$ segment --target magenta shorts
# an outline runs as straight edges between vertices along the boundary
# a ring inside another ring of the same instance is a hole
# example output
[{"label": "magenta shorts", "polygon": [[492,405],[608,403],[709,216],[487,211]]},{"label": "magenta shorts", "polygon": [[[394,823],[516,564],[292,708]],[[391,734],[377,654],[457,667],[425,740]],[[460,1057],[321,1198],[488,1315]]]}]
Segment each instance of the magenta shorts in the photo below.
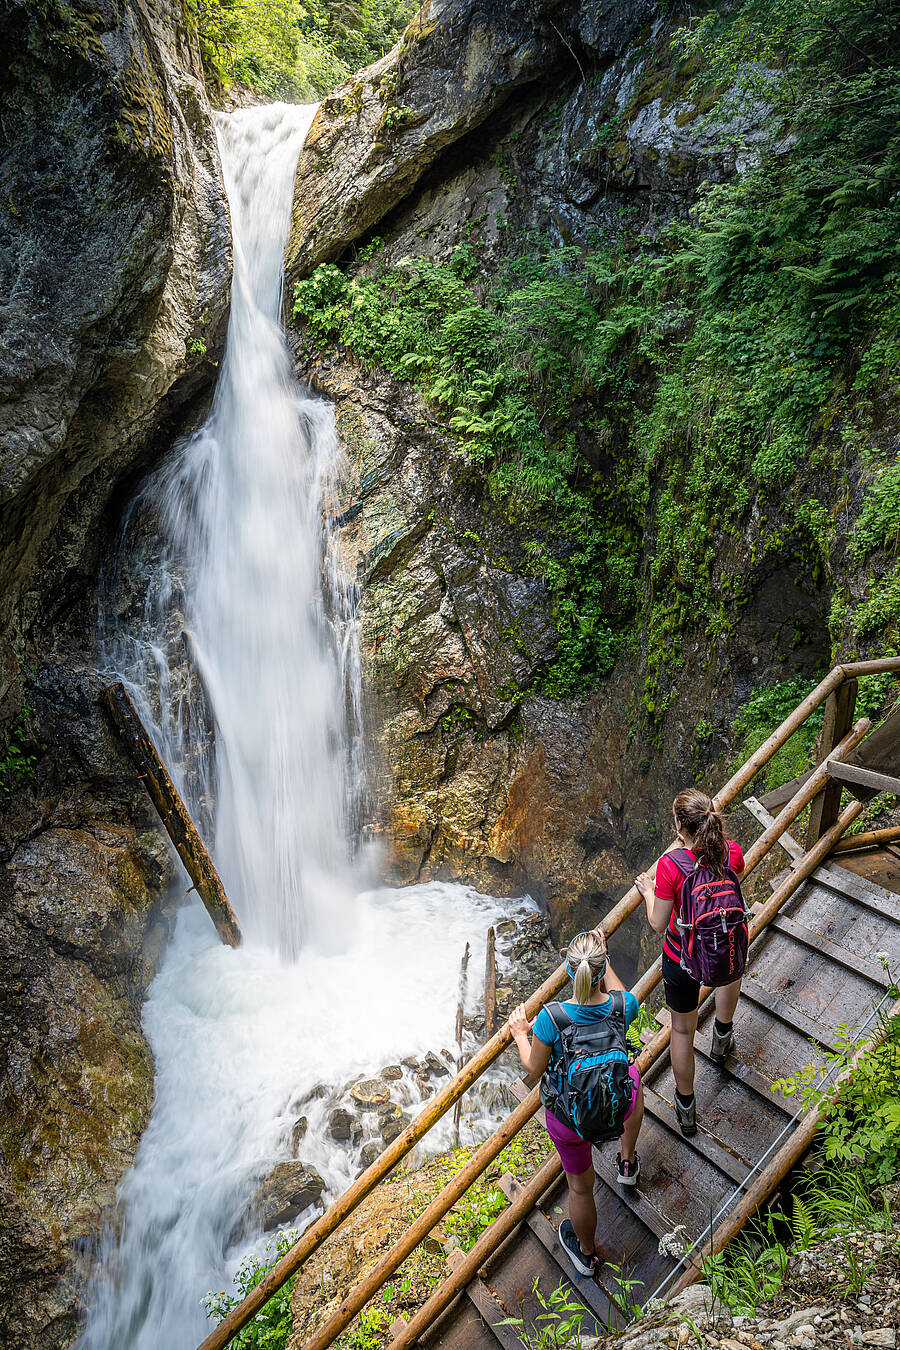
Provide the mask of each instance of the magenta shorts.
[{"label": "magenta shorts", "polygon": [[[564,1171],[568,1174],[581,1175],[593,1166],[591,1145],[558,1119],[551,1112],[545,1110],[546,1127],[560,1157]],[[631,1105],[625,1115],[626,1121],[633,1111],[640,1086],[640,1075],[636,1065],[632,1064],[628,1069],[633,1084]]]}]

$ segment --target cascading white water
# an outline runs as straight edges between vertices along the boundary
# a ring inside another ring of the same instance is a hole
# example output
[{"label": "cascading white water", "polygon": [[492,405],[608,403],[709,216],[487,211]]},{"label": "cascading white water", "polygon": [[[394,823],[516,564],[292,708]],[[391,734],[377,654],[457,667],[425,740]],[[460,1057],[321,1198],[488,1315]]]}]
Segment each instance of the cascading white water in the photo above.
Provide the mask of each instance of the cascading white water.
[{"label": "cascading white water", "polygon": [[[226,356],[209,420],[144,490],[127,523],[116,573],[101,600],[101,638],[108,665],[125,679],[212,851],[247,939],[237,952],[222,946],[197,900],[181,909],[175,936],[145,1004],[144,1028],[156,1061],[156,1094],[150,1123],[117,1200],[117,1226],[103,1238],[85,1298],[87,1320],[78,1350],[191,1350],[209,1330],[200,1300],[207,1291],[225,1289],[242,1254],[260,1247],[260,1235],[235,1225],[258,1180],[279,1160],[292,1156],[291,1127],[301,1111],[309,1121],[300,1156],[324,1176],[327,1198],[343,1190],[359,1168],[359,1147],[336,1143],[324,1128],[331,1103],[313,1091],[321,1083],[340,1086],[402,1057],[453,1046],[459,960],[467,941],[478,970],[487,927],[499,917],[533,908],[531,900],[497,901],[462,887],[438,884],[354,893],[360,883],[351,845],[361,795],[359,662],[351,591],[323,535],[323,498],[338,461],[331,410],[296,386],[279,321],[282,267],[296,161],[313,109],[276,105],[216,118],[233,226],[235,270]],[[158,532],[154,574],[128,578],[133,533],[145,542],[149,520]],[[409,1076],[398,1087],[410,1112],[419,1108]],[[449,1126],[432,1143],[448,1142]]]},{"label": "cascading white water", "polygon": [[183,449],[160,485],[161,511],[176,554],[188,561],[186,618],[195,659],[216,721],[215,852],[225,886],[249,934],[277,944],[285,956],[296,956],[305,940],[330,941],[341,928],[333,913],[348,885],[340,691],[322,612],[320,519],[323,484],[337,456],[330,410],[320,401],[302,395],[294,380],[280,322],[283,250],[289,224],[295,162],[315,108],[282,105],[220,117],[217,126],[232,221],[234,276],[226,358],[208,423]]}]

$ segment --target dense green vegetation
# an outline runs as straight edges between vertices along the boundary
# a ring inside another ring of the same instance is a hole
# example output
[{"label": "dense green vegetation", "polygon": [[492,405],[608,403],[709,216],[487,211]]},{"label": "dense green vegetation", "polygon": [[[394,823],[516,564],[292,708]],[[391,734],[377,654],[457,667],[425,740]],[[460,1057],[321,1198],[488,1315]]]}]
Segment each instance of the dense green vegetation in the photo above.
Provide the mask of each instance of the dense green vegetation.
[{"label": "dense green vegetation", "polygon": [[235,83],[247,86],[261,95],[293,101],[314,101],[326,93],[348,76],[378,58],[395,43],[416,10],[413,0],[297,0],[187,0],[187,8],[197,24],[206,74],[225,89]]},{"label": "dense green vegetation", "polygon": [[[900,989],[894,981],[872,1019],[877,1044],[850,1069],[855,1044],[849,1033],[839,1051],[827,1055],[818,1067],[811,1065],[775,1086],[786,1096],[800,1096],[807,1108],[818,1107],[821,1116],[816,1145],[823,1163],[819,1171],[805,1177],[794,1189],[789,1214],[771,1213],[750,1225],[730,1247],[706,1264],[706,1276],[715,1294],[737,1314],[755,1314],[757,1306],[775,1296],[784,1278],[790,1256],[819,1242],[838,1239],[846,1252],[846,1284],[835,1292],[855,1299],[862,1289],[868,1270],[848,1238],[854,1230],[873,1229],[891,1234],[896,1226],[884,1188],[900,1177],[900,1016],[888,1017],[887,1007],[897,999]],[[847,1070],[851,1070],[834,1096],[834,1082]]]},{"label": "dense green vegetation", "polygon": [[4,752],[0,758],[0,794],[8,794],[15,786],[23,783],[33,776],[38,755],[44,748],[37,739],[34,723],[33,709],[27,705],[22,707],[16,720],[9,731]]},{"label": "dense green vegetation", "polygon": [[[250,1322],[234,1337],[231,1344],[244,1350],[280,1350],[287,1345],[292,1327],[291,1298],[296,1277],[292,1277],[274,1293]],[[247,1257],[234,1275],[234,1293],[224,1291],[207,1294],[202,1301],[207,1310],[207,1314],[217,1324],[255,1288],[272,1268],[291,1248],[300,1234],[285,1229],[277,1235],[263,1258]]]},{"label": "dense green vegetation", "polygon": [[[734,110],[764,95],[774,142],[743,175],[702,189],[689,219],[676,219],[650,240],[633,229],[613,239],[598,232],[585,247],[552,248],[542,239],[509,236],[508,256],[486,276],[466,242],[441,262],[426,257],[379,269],[377,242],[351,267],[324,266],[296,289],[295,313],[314,343],[341,341],[363,360],[418,383],[468,456],[483,467],[487,489],[523,528],[531,568],[545,577],[555,596],[560,656],[541,681],[545,691],[562,695],[589,688],[642,629],[646,655],[645,709],[657,716],[673,697],[684,629],[699,622],[712,643],[738,624],[753,568],[767,552],[820,583],[840,557],[856,561],[896,554],[899,478],[874,434],[900,362],[900,270],[895,242],[900,233],[900,62],[896,6],[871,7],[860,0],[747,0],[731,7],[717,6],[690,30],[674,34],[673,50],[646,79],[684,91],[686,70],[701,112],[695,125],[717,128],[723,145],[735,138]],[[832,611],[833,636],[894,645],[900,636],[900,573],[895,564],[858,605],[838,593]],[[854,531],[836,518],[845,474],[860,462],[874,485]],[[638,88],[632,108],[614,117],[599,145],[617,154],[617,138],[644,96]]]}]

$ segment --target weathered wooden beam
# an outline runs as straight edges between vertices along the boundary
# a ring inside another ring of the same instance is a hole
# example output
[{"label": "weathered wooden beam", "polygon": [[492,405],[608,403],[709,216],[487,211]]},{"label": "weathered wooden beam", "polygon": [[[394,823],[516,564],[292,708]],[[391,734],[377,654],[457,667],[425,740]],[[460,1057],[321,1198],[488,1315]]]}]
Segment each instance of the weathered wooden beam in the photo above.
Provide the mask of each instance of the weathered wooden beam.
[{"label": "weathered wooden beam", "polygon": [[488,1255],[492,1254],[502,1239],[526,1220],[532,1208],[547,1188],[559,1175],[561,1167],[557,1156],[548,1160],[523,1189],[515,1201],[504,1210],[459,1262],[449,1279],[445,1280],[416,1312],[400,1335],[391,1342],[389,1350],[410,1350],[437,1317],[467,1285]]},{"label": "weathered wooden beam", "polygon": [[[580,1276],[574,1273],[558,1235],[558,1231],[539,1208],[533,1208],[526,1220],[528,1227],[552,1259],[557,1262],[566,1278],[577,1292],[580,1300],[592,1311],[603,1326],[619,1311],[604,1287],[589,1276]],[[525,1186],[509,1173],[504,1173],[497,1184],[511,1204],[521,1195]],[[522,1347],[523,1342],[518,1341],[518,1350]]]},{"label": "weathered wooden beam", "polygon": [[815,770],[811,768],[789,781],[767,792],[759,797],[760,802],[767,811],[774,812],[780,810],[806,783]]},{"label": "weathered wooden beam", "polygon": [[[459,1052],[457,1059],[457,1074],[461,1071],[464,1063],[463,1048],[464,1013],[467,990],[467,972],[470,955],[470,945],[467,941],[461,962],[455,1032],[457,1045]],[[461,1119],[462,1101],[460,1096],[454,1105],[453,1124],[456,1131],[456,1140],[459,1144],[459,1128]]]},{"label": "weathered wooden beam", "polygon": [[778,915],[771,920],[769,929],[775,929],[810,949],[826,957],[836,964],[885,989],[889,987],[890,980],[884,968],[877,963],[857,955],[788,916]]},{"label": "weathered wooden beam", "polygon": [[104,690],[102,699],[148,793],[172,842],[212,920],[222,941],[231,947],[238,947],[242,940],[240,927],[213,862],[172,780],[122,683],[118,682]]},{"label": "weathered wooden beam", "polygon": [[[818,763],[827,760],[837,745],[851,728],[858,690],[858,680],[848,679],[830,694],[826,702],[823,725],[818,747]],[[832,778],[823,791],[811,805],[806,837],[806,847],[810,849],[838,817],[843,786]]]},{"label": "weathered wooden beam", "polygon": [[851,787],[863,787],[871,793],[888,792],[900,796],[900,778],[881,772],[854,764],[839,763],[829,764],[829,776]]}]

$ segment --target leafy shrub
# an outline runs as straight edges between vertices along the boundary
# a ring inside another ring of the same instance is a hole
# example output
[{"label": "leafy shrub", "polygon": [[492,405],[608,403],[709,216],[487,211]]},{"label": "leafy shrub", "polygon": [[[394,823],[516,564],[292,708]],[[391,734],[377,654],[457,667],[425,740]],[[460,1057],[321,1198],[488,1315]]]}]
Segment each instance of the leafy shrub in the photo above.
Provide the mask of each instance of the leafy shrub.
[{"label": "leafy shrub", "polygon": [[[734,723],[736,746],[734,769],[747,760],[813,689],[817,681],[795,677],[790,679],[758,688],[739,712]],[[773,757],[765,771],[766,788],[791,780],[805,771],[822,724],[824,712],[820,706]]]},{"label": "leafy shrub", "polygon": [[879,471],[874,482],[870,487],[861,512],[853,529],[852,550],[857,560],[863,560],[876,550],[892,544],[895,549],[900,539],[900,459],[890,466]]},{"label": "leafy shrub", "polygon": [[204,66],[208,74],[225,88],[238,81],[264,96],[292,101],[315,101],[348,76],[379,57],[396,41],[416,10],[412,0],[348,0],[347,4],[328,0],[306,0],[302,7],[293,0],[187,0],[186,10],[197,26]]},{"label": "leafy shrub", "polygon": [[14,785],[23,783],[33,776],[39,752],[44,748],[37,742],[33,719],[33,709],[26,705],[21,710],[10,731],[5,752],[0,760],[0,793],[8,794]]},{"label": "leafy shrub", "polygon": [[[799,1096],[806,1108],[818,1107],[820,1115],[817,1143],[824,1160],[820,1170],[799,1180],[792,1197],[792,1216],[774,1212],[753,1221],[729,1247],[705,1263],[705,1273],[714,1294],[736,1314],[755,1315],[758,1305],[773,1298],[780,1288],[791,1250],[805,1250],[815,1242],[845,1236],[859,1229],[892,1232],[894,1222],[888,1199],[878,1188],[898,1179],[900,1169],[900,1016],[889,1017],[883,1008],[897,999],[900,990],[893,981],[874,1017],[878,1043],[851,1065],[858,1033],[849,1027],[842,1028],[840,1047],[819,1065],[810,1064],[774,1086],[786,1096]],[[846,1294],[858,1296],[867,1270],[848,1242]],[[847,1070],[835,1096],[833,1083]]]},{"label": "leafy shrub", "polygon": [[[292,1277],[274,1293],[245,1327],[232,1339],[231,1344],[245,1350],[285,1350],[292,1330],[291,1296],[296,1276]],[[263,1258],[249,1256],[243,1261],[234,1277],[235,1294],[225,1292],[207,1294],[202,1301],[207,1309],[207,1315],[218,1324],[261,1282],[273,1267],[293,1246],[297,1239],[298,1233],[287,1230],[278,1234]]]},{"label": "leafy shrub", "polygon": [[[869,1181],[878,1184],[892,1180],[900,1170],[900,1016],[889,1017],[882,1010],[875,1021],[880,1041],[859,1059],[834,1095],[832,1085],[839,1073],[850,1067],[857,1040],[857,1029],[844,1026],[840,1029],[839,1050],[827,1054],[821,1066],[809,1065],[793,1076],[779,1081],[775,1086],[784,1096],[800,1096],[805,1108],[817,1107],[822,1121],[819,1136],[820,1146],[827,1161],[843,1166],[863,1165]],[[900,988],[893,982],[885,998],[895,1000],[900,994]],[[887,970],[887,956],[881,956],[882,962]]]}]

